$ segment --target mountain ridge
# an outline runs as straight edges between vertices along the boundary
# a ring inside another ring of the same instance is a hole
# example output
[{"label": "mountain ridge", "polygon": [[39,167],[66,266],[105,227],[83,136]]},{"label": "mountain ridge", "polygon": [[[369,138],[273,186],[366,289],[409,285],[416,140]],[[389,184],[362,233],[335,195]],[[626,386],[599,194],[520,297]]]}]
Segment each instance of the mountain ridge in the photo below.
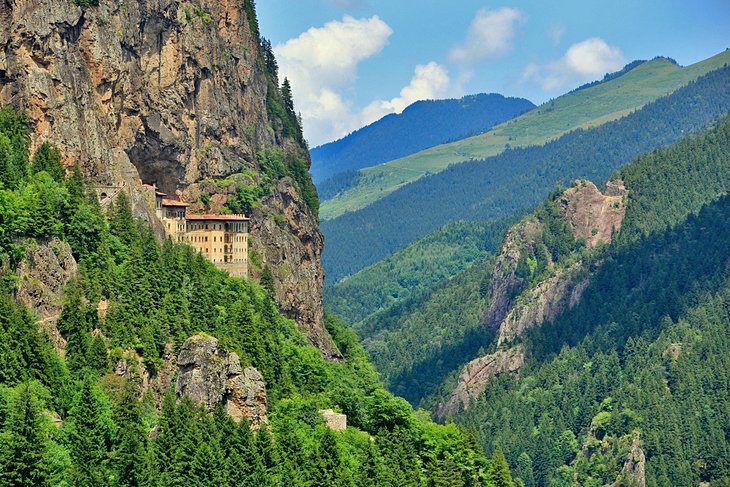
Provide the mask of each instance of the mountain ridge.
[{"label": "mountain ridge", "polygon": [[621,76],[551,100],[521,116],[499,125],[483,134],[456,142],[439,146],[393,161],[359,171],[358,182],[339,195],[323,203],[321,211],[322,219],[334,219],[346,212],[362,209],[404,186],[424,176],[445,170],[449,165],[496,155],[504,151],[507,145],[512,148],[546,143],[572,130],[597,126],[622,117],[650,102],[678,89],[695,79],[730,62],[730,51],[725,50],[709,58],[682,68],[667,58],[659,57],[635,67]]},{"label": "mountain ridge", "polygon": [[342,172],[369,167],[465,136],[480,133],[499,123],[532,109],[536,106],[527,100],[493,93],[482,93],[455,99],[423,100],[411,104],[398,114],[390,114],[335,141],[311,149],[312,165],[311,170],[315,183],[320,184]]}]

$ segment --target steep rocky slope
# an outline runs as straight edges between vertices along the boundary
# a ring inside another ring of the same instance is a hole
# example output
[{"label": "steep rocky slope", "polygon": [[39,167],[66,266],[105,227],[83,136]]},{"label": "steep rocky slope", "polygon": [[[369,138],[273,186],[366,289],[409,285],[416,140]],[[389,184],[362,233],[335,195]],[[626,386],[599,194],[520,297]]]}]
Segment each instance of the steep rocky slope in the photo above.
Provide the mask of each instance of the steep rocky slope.
[{"label": "steep rocky slope", "polygon": [[[142,196],[141,183],[155,183],[165,192],[193,203],[199,194],[203,180],[218,179],[246,170],[261,175],[257,152],[281,148],[286,155],[308,161],[307,149],[289,133],[267,104],[278,87],[266,69],[252,3],[205,0],[196,3],[168,0],[118,2],[103,0],[96,6],[82,8],[67,0],[13,0],[4,3],[0,13],[0,102],[27,111],[33,127],[31,151],[46,139],[59,147],[68,165],[77,160],[86,178],[95,184],[129,189],[137,216],[157,224]],[[323,273],[320,263],[322,241],[315,209],[310,208],[291,180],[285,177],[252,216],[252,247],[269,264],[276,279],[276,295],[282,311],[299,322],[326,356],[335,357],[339,354],[323,327],[321,304]],[[284,214],[284,225],[271,225],[267,220],[274,213]]]},{"label": "steep rocky slope", "polygon": [[[554,261],[549,254],[546,269],[532,276],[538,263],[530,259],[537,253],[546,252],[540,247],[551,224],[537,214],[526,218],[509,230],[495,262],[489,289],[489,303],[484,324],[497,332],[497,352],[473,360],[464,367],[454,389],[446,400],[439,405],[436,411],[438,417],[445,418],[467,408],[471,399],[475,399],[485,390],[490,379],[502,373],[517,373],[524,363],[524,346],[518,343],[532,328],[553,322],[564,311],[577,305],[590,282],[590,277],[600,266],[600,261],[589,266],[583,258],[574,258],[572,262]],[[610,243],[615,233],[620,229],[626,210],[624,198],[628,193],[621,180],[608,181],[605,195],[590,181],[578,180],[554,201],[560,219],[564,221],[575,239],[592,249],[602,243]],[[526,275],[518,268],[525,261],[530,274]]]}]

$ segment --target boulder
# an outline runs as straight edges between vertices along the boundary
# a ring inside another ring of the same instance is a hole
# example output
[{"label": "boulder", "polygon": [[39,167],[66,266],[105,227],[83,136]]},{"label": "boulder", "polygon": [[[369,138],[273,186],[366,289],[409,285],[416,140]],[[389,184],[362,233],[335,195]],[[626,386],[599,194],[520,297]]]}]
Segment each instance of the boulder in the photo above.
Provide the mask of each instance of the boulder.
[{"label": "boulder", "polygon": [[199,334],[191,337],[184,343],[178,357],[178,377],[176,387],[177,400],[188,397],[211,412],[221,405],[234,420],[239,421],[245,417],[255,430],[267,422],[267,399],[264,380],[258,370],[252,367],[242,368],[238,354],[219,348],[217,338]]}]

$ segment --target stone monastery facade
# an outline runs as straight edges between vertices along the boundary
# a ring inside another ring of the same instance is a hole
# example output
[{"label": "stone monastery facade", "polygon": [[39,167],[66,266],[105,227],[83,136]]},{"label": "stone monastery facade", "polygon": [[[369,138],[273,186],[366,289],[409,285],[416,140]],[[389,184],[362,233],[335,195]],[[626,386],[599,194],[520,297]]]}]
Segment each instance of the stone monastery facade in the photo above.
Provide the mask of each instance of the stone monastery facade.
[{"label": "stone monastery facade", "polygon": [[245,277],[248,273],[248,249],[249,219],[244,215],[202,214],[191,214],[187,211],[189,205],[181,201],[166,198],[167,194],[159,192],[154,186],[144,185],[147,190],[154,191],[157,216],[162,221],[166,234],[173,242],[188,243],[220,269],[228,272],[233,277]]}]

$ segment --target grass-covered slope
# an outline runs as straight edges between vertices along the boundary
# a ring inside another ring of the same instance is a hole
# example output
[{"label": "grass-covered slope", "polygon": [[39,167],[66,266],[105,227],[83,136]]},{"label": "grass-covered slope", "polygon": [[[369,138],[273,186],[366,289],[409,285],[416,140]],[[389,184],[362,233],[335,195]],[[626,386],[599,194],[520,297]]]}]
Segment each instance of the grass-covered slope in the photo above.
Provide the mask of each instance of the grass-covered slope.
[{"label": "grass-covered slope", "polygon": [[457,99],[419,101],[409,106],[400,114],[391,114],[336,141],[311,149],[312,165],[310,170],[317,184],[341,172],[369,167],[414,153],[424,149],[486,131],[493,126],[519,115],[535,107],[529,100],[518,98],[510,98],[497,94],[476,94]]},{"label": "grass-covered slope", "polygon": [[333,219],[348,211],[354,211],[367,206],[391,193],[401,187],[426,175],[444,170],[451,164],[493,156],[504,151],[507,146],[514,148],[543,144],[575,129],[594,127],[626,115],[650,102],[668,94],[697,78],[730,62],[730,51],[725,51],[708,59],[682,68],[666,58],[658,58],[642,64],[619,77],[587,88],[575,91],[552,100],[521,116],[497,126],[483,134],[436,147],[360,171],[357,178],[357,184],[338,195],[322,203],[320,214],[322,219]]},{"label": "grass-covered slope", "polygon": [[459,220],[491,220],[501,218],[536,205],[560,182],[567,184],[580,177],[601,182],[616,169],[642,153],[674,142],[690,132],[701,128],[730,109],[730,68],[726,67],[711,73],[623,118],[591,129],[574,131],[544,145],[510,150],[492,158],[455,165],[440,173],[416,181],[365,208],[322,223],[322,228],[328,243],[323,258],[329,285],[389,255],[420,237],[449,222]]}]

